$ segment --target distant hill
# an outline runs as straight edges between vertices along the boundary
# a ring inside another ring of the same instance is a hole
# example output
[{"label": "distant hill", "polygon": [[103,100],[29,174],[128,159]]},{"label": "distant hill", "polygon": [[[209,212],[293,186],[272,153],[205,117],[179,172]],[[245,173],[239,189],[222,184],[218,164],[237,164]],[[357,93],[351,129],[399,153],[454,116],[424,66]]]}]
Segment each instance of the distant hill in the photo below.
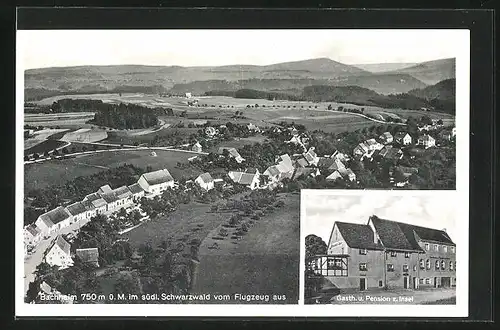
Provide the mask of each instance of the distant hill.
[{"label": "distant hill", "polygon": [[[201,66],[195,67],[128,65],[59,67],[25,70],[25,97],[28,102],[50,96],[72,94],[118,92],[163,93],[167,92],[178,94],[189,92],[200,95],[212,90],[225,91],[235,91],[241,89],[250,89],[280,92],[299,95],[305,87],[316,85],[343,86],[360,86],[384,95],[406,93],[411,90],[424,88],[429,84],[434,84],[439,81],[454,77],[455,59],[449,59],[427,62],[397,70],[373,73],[358,67],[344,64],[325,58],[319,58],[301,61],[287,62],[261,66],[251,65]],[[385,67],[393,67],[397,64],[385,64]],[[380,70],[384,64],[378,64]]]},{"label": "distant hill", "polygon": [[448,100],[455,100],[456,90],[456,79],[448,79],[441,81],[434,85],[428,86],[422,89],[417,89],[409,91],[408,93],[415,96],[429,100],[433,99]]},{"label": "distant hill", "polygon": [[385,73],[392,73],[409,74],[417,79],[422,81],[427,84],[435,84],[443,80],[454,78],[456,77],[456,63],[455,58],[448,58],[433,61],[425,62],[406,68],[396,70],[387,72]]},{"label": "distant hill", "polygon": [[413,66],[417,65],[419,63],[374,63],[372,64],[354,64],[353,66],[369,72],[376,73],[399,70]]}]

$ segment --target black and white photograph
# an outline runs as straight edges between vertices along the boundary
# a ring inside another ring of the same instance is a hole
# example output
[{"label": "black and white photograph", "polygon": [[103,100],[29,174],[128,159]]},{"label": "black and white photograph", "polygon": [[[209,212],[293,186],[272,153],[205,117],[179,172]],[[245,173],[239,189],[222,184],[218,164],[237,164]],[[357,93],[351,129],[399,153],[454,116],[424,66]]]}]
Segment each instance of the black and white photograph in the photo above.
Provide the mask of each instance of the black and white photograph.
[{"label": "black and white photograph", "polygon": [[309,194],[304,189],[303,206],[306,211],[301,223],[305,232],[305,284],[304,296],[306,304],[417,304],[452,305],[456,304],[456,283],[461,273],[457,271],[458,225],[466,227],[467,223],[458,223],[457,218],[457,211],[455,207],[455,193],[399,194],[389,194],[369,192],[345,195],[338,191],[334,194]]},{"label": "black and white photograph", "polygon": [[[21,247],[23,307],[35,311],[38,305],[169,304],[174,311],[186,304],[248,305],[346,304],[338,298],[365,291],[411,299],[413,304],[437,303],[455,304],[457,276],[454,250],[465,246],[452,231],[461,224],[449,213],[456,208],[437,199],[412,202],[375,199],[381,203],[356,206],[366,199],[339,198],[303,218],[304,191],[333,191],[448,192],[465,191],[468,178],[468,44],[467,30],[254,30],[18,30],[17,35],[17,124],[24,135],[17,134],[17,162],[24,164],[15,176],[22,186],[16,198],[18,251]],[[392,204],[399,206],[399,213],[390,213]],[[418,208],[426,212],[405,215]],[[303,232],[313,235],[304,242]]]}]

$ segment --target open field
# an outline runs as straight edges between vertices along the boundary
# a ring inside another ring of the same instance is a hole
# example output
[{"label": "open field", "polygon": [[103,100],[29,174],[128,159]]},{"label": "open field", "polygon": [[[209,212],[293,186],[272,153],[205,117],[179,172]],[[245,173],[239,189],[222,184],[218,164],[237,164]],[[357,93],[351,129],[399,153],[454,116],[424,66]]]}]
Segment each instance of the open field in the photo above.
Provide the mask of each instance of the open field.
[{"label": "open field", "polygon": [[146,169],[147,166],[151,166],[155,170],[163,168],[168,168],[175,180],[186,173],[175,168],[176,162],[187,162],[187,159],[193,156],[192,154],[180,152],[155,150],[156,157],[151,156],[151,151],[145,150],[120,150],[79,156],[69,159],[50,160],[39,164],[33,164],[25,165],[25,189],[30,190],[36,188],[42,188],[51,185],[60,185],[79,176],[86,175],[90,175],[110,168],[117,167],[124,164],[131,164]]},{"label": "open field", "polygon": [[220,143],[215,147],[208,149],[207,152],[217,152],[220,146],[221,147],[228,147],[241,148],[246,145],[251,144],[262,143],[266,140],[265,136],[259,134],[259,135],[247,137],[245,138],[237,138],[233,140],[229,141],[223,141]]},{"label": "open field", "polygon": [[94,112],[77,112],[73,113],[68,113],[46,114],[24,114],[24,123],[34,126],[54,127],[58,126],[64,128],[78,127],[82,126],[86,127],[90,127],[90,125],[85,123],[89,120],[94,118]]},{"label": "open field", "polygon": [[95,142],[103,140],[107,138],[107,132],[104,130],[84,128],[66,133],[61,139],[62,141],[71,142],[75,142],[88,143]]},{"label": "open field", "polygon": [[60,141],[54,140],[45,140],[29,148],[24,150],[24,155],[29,155],[35,153],[42,154],[46,152],[49,152],[57,148],[59,148],[67,144],[68,143]]},{"label": "open field", "polygon": [[[281,194],[278,198],[285,202],[285,206],[261,218],[255,224],[240,241],[235,241],[227,237],[222,241],[211,239],[220,228],[216,228],[203,242],[199,251],[200,263],[198,270],[197,279],[192,293],[229,294],[232,298],[235,293],[246,294],[269,294],[272,300],[273,295],[286,295],[286,300],[270,302],[297,304],[299,284],[299,194]],[[220,249],[207,249],[214,242],[218,242]],[[229,301],[229,303],[235,303],[233,299]],[[237,303],[246,303],[243,301],[237,301]]]},{"label": "open field", "polygon": [[62,132],[67,131],[67,129],[43,129],[34,132],[33,136],[28,138],[24,139],[24,148],[25,150],[33,147],[38,144],[43,142],[44,141],[49,137],[54,134]]}]

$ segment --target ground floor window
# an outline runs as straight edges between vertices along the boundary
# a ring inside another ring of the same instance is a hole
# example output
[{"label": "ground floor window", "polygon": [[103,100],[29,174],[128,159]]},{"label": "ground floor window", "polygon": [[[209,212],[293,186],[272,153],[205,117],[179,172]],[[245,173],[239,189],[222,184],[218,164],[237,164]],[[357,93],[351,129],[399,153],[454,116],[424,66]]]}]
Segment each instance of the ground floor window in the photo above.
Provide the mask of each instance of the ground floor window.
[{"label": "ground floor window", "polygon": [[392,264],[387,264],[387,271],[392,272],[394,271],[394,265]]},{"label": "ground floor window", "polygon": [[420,278],[419,281],[419,282],[421,285],[425,284],[425,279],[424,278]]},{"label": "ground floor window", "polygon": [[383,281],[381,280],[379,280],[378,285],[379,287],[383,287]]}]

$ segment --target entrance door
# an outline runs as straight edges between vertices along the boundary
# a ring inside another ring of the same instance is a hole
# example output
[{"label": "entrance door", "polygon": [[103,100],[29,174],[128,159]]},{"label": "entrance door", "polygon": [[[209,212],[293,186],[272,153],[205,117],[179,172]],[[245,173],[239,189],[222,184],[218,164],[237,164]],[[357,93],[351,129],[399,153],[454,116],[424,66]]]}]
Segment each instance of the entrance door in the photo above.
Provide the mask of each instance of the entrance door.
[{"label": "entrance door", "polygon": [[434,288],[438,288],[438,277],[434,277]]},{"label": "entrance door", "polygon": [[414,289],[418,289],[419,281],[420,280],[416,277],[414,277],[413,280],[413,285]]},{"label": "entrance door", "polygon": [[442,277],[441,280],[441,286],[444,287],[450,287],[451,285],[451,278],[449,277]]},{"label": "entrance door", "polygon": [[360,278],[360,291],[363,291],[367,289],[366,284],[366,279],[364,278]]},{"label": "entrance door", "polygon": [[409,278],[408,276],[404,276],[404,289],[409,289],[409,281],[410,283]]}]

